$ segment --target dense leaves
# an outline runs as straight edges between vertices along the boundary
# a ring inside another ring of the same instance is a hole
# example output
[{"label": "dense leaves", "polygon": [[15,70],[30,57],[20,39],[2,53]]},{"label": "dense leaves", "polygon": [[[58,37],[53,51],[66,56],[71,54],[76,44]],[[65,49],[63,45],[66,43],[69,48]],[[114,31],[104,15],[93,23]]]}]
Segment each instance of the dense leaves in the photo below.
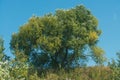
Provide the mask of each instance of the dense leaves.
[{"label": "dense leaves", "polygon": [[[97,63],[101,63],[104,62],[103,58],[103,54],[104,52],[96,45],[101,32],[98,28],[98,22],[96,18],[92,15],[90,11],[85,8],[85,7],[81,5],[79,6],[75,6],[77,7],[67,10],[57,10],[55,14],[49,14],[42,17],[39,17],[33,16],[27,23],[20,27],[19,32],[12,35],[12,39],[10,44],[11,46],[11,50],[16,57],[17,59],[18,55],[22,55],[28,60],[25,60],[33,64],[34,66],[39,67],[46,68],[44,67],[55,68],[66,68],[74,66],[72,65],[80,64],[79,61],[84,60],[86,60],[88,56],[85,53],[84,53],[87,48],[90,48],[90,53],[93,53],[88,57],[92,57]],[[16,53],[16,50],[20,52],[20,54]],[[100,62],[101,58],[103,60]]]}]

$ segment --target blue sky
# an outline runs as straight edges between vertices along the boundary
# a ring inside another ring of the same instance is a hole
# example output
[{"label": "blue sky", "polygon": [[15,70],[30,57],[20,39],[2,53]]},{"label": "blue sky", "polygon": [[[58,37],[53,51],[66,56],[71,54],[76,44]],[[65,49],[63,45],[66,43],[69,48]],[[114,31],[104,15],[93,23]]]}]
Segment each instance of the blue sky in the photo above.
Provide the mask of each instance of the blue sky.
[{"label": "blue sky", "polygon": [[20,26],[27,22],[28,20],[32,15],[43,16],[43,15],[51,12],[54,13],[56,9],[68,9],[76,6],[77,5],[83,4],[86,8],[90,9],[93,15],[96,16],[99,22],[99,27],[102,31],[102,35],[100,36],[100,40],[98,45],[104,49],[106,53],[106,55],[108,59],[113,58],[115,58],[115,53],[119,51],[120,49],[120,0],[0,0],[0,36],[2,36],[5,42],[5,49],[6,47],[5,53],[11,56],[11,54],[9,48],[9,44],[11,37],[12,33],[16,32],[18,31]]}]

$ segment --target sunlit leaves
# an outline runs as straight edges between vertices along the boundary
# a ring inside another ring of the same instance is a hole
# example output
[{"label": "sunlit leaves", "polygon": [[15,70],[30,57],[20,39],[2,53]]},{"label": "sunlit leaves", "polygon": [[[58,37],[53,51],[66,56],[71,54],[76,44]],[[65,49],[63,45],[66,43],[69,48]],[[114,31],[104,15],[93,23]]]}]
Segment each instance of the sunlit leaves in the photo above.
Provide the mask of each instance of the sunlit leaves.
[{"label": "sunlit leaves", "polygon": [[104,51],[100,48],[96,46],[92,46],[91,49],[92,49],[92,53],[93,57],[92,55],[94,61],[98,64],[102,64],[106,59],[104,55]]},{"label": "sunlit leaves", "polygon": [[94,42],[94,41],[98,40],[98,36],[96,32],[90,31],[89,36],[89,38],[90,42]]}]

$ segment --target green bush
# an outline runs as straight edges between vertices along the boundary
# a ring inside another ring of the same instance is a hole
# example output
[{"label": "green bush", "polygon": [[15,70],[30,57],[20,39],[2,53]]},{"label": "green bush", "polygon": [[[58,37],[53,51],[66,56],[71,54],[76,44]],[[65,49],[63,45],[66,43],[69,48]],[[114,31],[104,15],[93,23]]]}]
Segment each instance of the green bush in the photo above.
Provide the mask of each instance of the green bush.
[{"label": "green bush", "polygon": [[81,67],[72,69],[64,70],[66,69],[53,70],[55,69],[50,69],[42,71],[42,72],[40,75],[34,67],[31,67],[24,63],[16,62],[16,65],[15,62],[13,67],[13,63],[7,62],[0,62],[0,80],[120,80],[120,76],[119,78],[120,72],[120,68],[118,66],[114,65],[114,66],[112,65],[107,67],[103,66],[99,66],[85,67]]}]

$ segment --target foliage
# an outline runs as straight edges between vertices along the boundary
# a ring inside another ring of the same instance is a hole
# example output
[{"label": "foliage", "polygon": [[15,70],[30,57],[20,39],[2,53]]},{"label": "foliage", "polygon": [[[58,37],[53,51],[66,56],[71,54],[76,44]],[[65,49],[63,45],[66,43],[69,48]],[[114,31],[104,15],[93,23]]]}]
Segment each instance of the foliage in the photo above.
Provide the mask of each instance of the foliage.
[{"label": "foliage", "polygon": [[4,42],[2,38],[0,36],[0,61],[4,61],[8,58],[4,53],[4,48],[5,50],[4,46]]},{"label": "foliage", "polygon": [[0,61],[2,61],[4,55],[3,50],[4,52],[3,40],[0,36]]},{"label": "foliage", "polygon": [[27,75],[28,77],[28,66],[25,64],[15,61],[14,62],[12,61],[11,65],[9,65],[13,67],[10,69],[10,75],[12,78],[13,76],[15,80],[24,80],[28,78]]},{"label": "foliage", "polygon": [[3,62],[0,62],[0,80],[9,80],[7,79],[12,80],[11,76],[10,78],[9,69],[11,67],[8,67],[8,62],[7,61]]},{"label": "foliage", "polygon": [[117,66],[120,67],[120,52],[118,52],[116,53],[118,58],[117,61]]},{"label": "foliage", "polygon": [[117,53],[118,59],[115,61],[113,58],[111,62],[109,62],[108,67],[109,65],[112,71],[112,74],[111,79],[114,80],[120,80],[120,75],[119,77],[120,73],[120,53],[119,52]]},{"label": "foliage", "polygon": [[[8,63],[8,62],[3,63],[1,62],[2,67],[1,65],[0,68],[0,80],[119,80],[119,75],[116,75],[119,73],[117,73],[118,71],[117,70],[113,72],[113,70],[111,68],[102,66],[85,67],[71,69],[67,70],[63,69],[57,70],[51,69],[47,70],[47,73],[41,75],[43,76],[39,77],[37,73],[35,72],[37,71],[29,73],[29,71],[27,71],[28,69],[26,65],[21,64],[22,66],[21,68],[20,63],[18,66],[16,63],[16,67],[11,67],[9,62],[9,66]],[[113,68],[116,69],[118,68]]]},{"label": "foliage", "polygon": [[106,62],[106,58],[104,56],[104,51],[100,48],[96,46],[94,47],[95,46],[90,47],[92,48],[92,52],[95,54],[92,54],[92,56],[94,60],[98,65],[102,65],[105,60]]},{"label": "foliage", "polygon": [[10,60],[10,57],[5,54],[4,51],[5,50],[4,45],[4,41],[0,36],[0,61],[3,61]]},{"label": "foliage", "polygon": [[96,45],[98,41],[98,39],[101,33],[101,30],[98,29],[98,23],[97,19],[93,16],[91,12],[82,5],[78,6],[75,6],[77,7],[67,10],[57,10],[55,14],[49,14],[42,17],[37,17],[33,16],[27,23],[20,27],[19,32],[12,35],[12,39],[10,43],[12,52],[15,55],[16,59],[22,55],[25,60],[31,64],[33,64],[37,69],[37,67],[44,68],[68,68],[74,66],[72,65],[76,66],[80,64],[80,63],[78,62],[87,60],[88,55],[84,53],[88,47],[89,48],[91,49],[91,55],[88,56],[91,57],[96,61],[94,62],[100,63],[104,62],[103,55],[104,54],[101,48],[97,48],[99,47]]},{"label": "foliage", "polygon": [[56,70],[48,70],[46,75],[39,78],[37,79],[44,80],[113,80],[109,77],[111,76],[111,71],[109,67],[105,67],[101,66],[103,67],[96,66],[92,67],[88,67],[84,68],[85,67],[79,68],[69,69],[71,70],[67,71],[63,69],[55,71]]}]

